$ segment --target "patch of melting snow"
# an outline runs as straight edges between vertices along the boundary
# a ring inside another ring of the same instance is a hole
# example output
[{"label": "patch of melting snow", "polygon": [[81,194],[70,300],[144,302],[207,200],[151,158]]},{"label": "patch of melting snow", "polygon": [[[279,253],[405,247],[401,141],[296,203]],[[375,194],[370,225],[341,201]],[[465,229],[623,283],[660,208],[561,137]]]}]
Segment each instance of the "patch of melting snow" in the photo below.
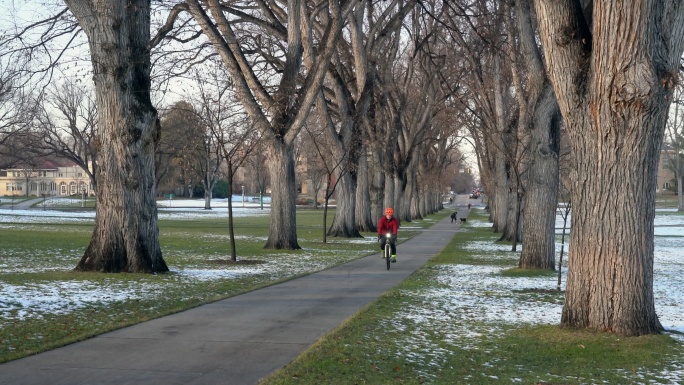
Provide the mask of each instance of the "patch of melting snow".
[{"label": "patch of melting snow", "polygon": [[[391,317],[392,327],[414,331],[394,341],[395,349],[423,368],[444,365],[450,353],[426,338],[426,332],[440,335],[442,341],[459,349],[480,349],[477,341],[495,336],[500,328],[521,326],[528,324],[558,324],[561,317],[563,299],[559,293],[557,300],[544,291],[557,288],[557,277],[505,277],[497,274],[505,268],[493,266],[456,265],[437,266],[438,271],[436,288],[419,292],[404,292],[408,296],[412,296],[422,305],[407,307]],[[656,237],[654,259],[654,294],[657,314],[661,323],[666,330],[684,333],[684,278],[681,273],[683,262],[678,252],[684,244],[684,238]],[[684,365],[676,358],[664,373],[651,373],[642,368],[638,372],[641,377],[652,375],[670,380],[673,384],[684,382]],[[498,253],[502,258],[510,258],[510,254],[500,253],[510,250],[510,246],[485,242],[470,242],[462,247],[472,251],[480,251],[495,258]],[[438,378],[438,372],[423,369],[419,374],[427,379],[433,380]],[[671,336],[684,344],[684,334],[671,334]],[[470,226],[485,227],[477,221],[472,221]],[[669,220],[684,225],[684,216],[677,221]],[[571,379],[586,382],[592,379]],[[626,377],[634,378],[632,373],[626,373]],[[408,323],[412,326],[408,329],[404,323]],[[561,288],[565,291],[565,281]]]},{"label": "patch of melting snow", "polygon": [[[405,339],[395,340],[395,348],[412,362],[425,369],[420,375],[429,380],[437,378],[438,370],[451,352],[441,346],[436,346],[428,336],[438,333],[444,342],[462,349],[479,349],[477,341],[497,334],[500,329],[527,324],[558,324],[563,301],[549,301],[548,296],[532,289],[556,289],[556,278],[544,277],[537,278],[503,277],[497,274],[504,268],[495,266],[453,265],[438,266],[437,286],[431,290],[404,293],[415,298],[422,306],[407,307],[386,322],[392,322],[391,327],[400,330],[414,330]],[[112,282],[68,281],[15,285],[3,284],[0,296],[0,319],[14,319],[39,318],[46,314],[63,314],[95,304],[140,299],[163,292],[164,284],[145,282]],[[657,311],[661,324],[668,330],[684,333],[684,280],[681,273],[684,264],[679,252],[684,244],[684,216],[663,215],[656,217],[654,280],[654,293]],[[287,275],[306,273],[330,266],[331,262],[320,256],[320,252],[311,249],[311,254],[264,256],[270,263],[261,265],[228,267],[221,269],[189,268],[175,271],[175,279],[193,281],[202,280],[231,279],[246,275],[262,274]],[[74,220],[93,220],[83,213],[28,210],[24,213],[0,209],[0,223],[18,223],[47,222],[46,218],[55,218],[55,221]],[[511,258],[510,245],[485,242],[471,242],[462,247],[494,259]],[[684,382],[684,365],[674,361],[666,373],[647,373],[679,383]],[[468,222],[470,227],[491,227],[491,223],[473,220]],[[375,237],[360,239],[335,243],[374,243]],[[216,215],[221,210],[203,211],[200,215]],[[674,338],[684,343],[684,335],[672,334]],[[264,211],[243,211],[251,216]],[[177,214],[184,215],[189,213],[181,210]]]},{"label": "patch of melting snow", "polygon": [[[0,209],[0,224],[19,223],[73,223],[94,222],[95,214],[94,210],[78,211],[43,210],[41,205],[34,209],[14,210],[3,205]],[[212,200],[212,210],[204,210],[204,200],[183,199],[183,200],[172,200],[172,207],[168,207],[168,201],[158,201],[158,219],[201,219],[209,217],[228,217],[226,200]],[[246,203],[244,207],[233,207],[233,217],[262,216],[270,215],[270,206],[265,206],[263,211],[258,204]],[[78,205],[80,201],[70,202],[66,199],[59,199],[60,203],[48,203],[45,207],[53,207],[58,204],[62,206],[70,204]]]},{"label": "patch of melting snow", "polygon": [[42,318],[44,314],[67,314],[76,310],[86,308],[92,305],[112,302],[142,299],[163,289],[163,285],[140,282],[134,284],[121,282],[114,280],[106,280],[104,284],[88,281],[62,281],[26,284],[22,285],[3,284],[2,295],[0,299],[0,318],[7,320],[20,320],[28,318]]},{"label": "patch of melting snow", "polygon": [[[40,283],[29,283],[21,285],[3,284],[0,296],[0,318],[7,321],[31,318],[41,318],[46,314],[66,314],[95,304],[100,305],[114,302],[150,298],[164,292],[164,288],[168,283],[153,283],[137,281],[122,282],[112,279],[101,282],[83,281],[60,281]],[[267,274],[277,278],[308,273],[330,267],[339,258],[333,255],[328,258],[322,258],[319,251],[311,250],[311,253],[267,256],[262,257],[269,263],[246,266],[236,265],[218,269],[186,268],[171,271],[165,279],[190,283],[216,280],[235,279],[246,276],[261,274]],[[344,251],[350,259],[360,256],[361,252],[355,255]]]}]

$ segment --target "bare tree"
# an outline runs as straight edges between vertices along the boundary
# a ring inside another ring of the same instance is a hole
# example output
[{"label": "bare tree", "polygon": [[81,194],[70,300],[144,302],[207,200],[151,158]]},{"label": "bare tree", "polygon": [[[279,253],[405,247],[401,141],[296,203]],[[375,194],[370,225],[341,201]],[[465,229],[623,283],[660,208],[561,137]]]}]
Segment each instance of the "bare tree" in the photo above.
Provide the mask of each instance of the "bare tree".
[{"label": "bare tree", "polygon": [[[319,152],[318,142],[322,143],[322,147],[327,149],[328,147],[321,131],[314,123],[305,125],[306,134],[300,135],[298,142],[298,152],[301,158],[305,160],[307,183],[310,190],[310,194],[313,198],[314,209],[318,209],[318,197],[325,184],[329,182],[327,165],[331,163],[331,155],[329,151],[323,152]],[[327,228],[326,224],[323,228]]]},{"label": "bare tree", "polygon": [[159,243],[155,195],[154,154],[159,131],[157,112],[150,101],[150,2],[141,0],[124,2],[108,0],[65,0],[66,8],[60,4],[51,17],[14,27],[10,38],[1,42],[0,51],[1,58],[18,57],[25,59],[26,65],[23,71],[37,84],[49,82],[60,61],[70,55],[70,48],[85,47],[85,36],[89,48],[92,77],[95,85],[96,104],[98,109],[98,127],[94,145],[98,155],[95,177],[98,185],[97,192],[96,224],[91,241],[75,270],[80,271],[124,272],[163,272],[168,270]]},{"label": "bare tree", "polygon": [[[668,168],[673,171],[676,181],[678,204],[678,211],[684,211],[684,203],[682,183],[684,172],[684,84],[680,83],[676,86],[673,99],[670,108],[670,113],[666,125],[666,135],[665,139],[668,151],[663,151]],[[680,77],[682,73],[680,70]]]},{"label": "bare tree", "polygon": [[[573,146],[576,173],[572,189],[573,229],[570,235],[569,273],[561,323],[565,326],[608,331],[630,336],[656,333],[663,330],[655,310],[653,290],[655,191],[658,161],[663,140],[667,111],[675,85],[684,47],[684,4],[681,0],[624,2],[616,1],[587,2],[586,9],[582,9],[579,1],[534,0],[545,61]],[[621,15],[621,22],[616,22],[615,15]]]},{"label": "bare tree", "polygon": [[266,158],[263,141],[260,141],[255,144],[254,150],[250,152],[243,165],[245,169],[245,173],[251,176],[251,178],[245,182],[252,183],[253,191],[258,191],[260,195],[260,205],[263,210],[263,196],[266,192],[269,182],[269,178],[266,163]]},{"label": "bare tree", "polygon": [[337,159],[327,150],[329,147],[328,136],[324,134],[321,130],[316,130],[307,125],[305,127],[308,134],[307,142],[311,144],[314,150],[309,152],[313,159],[324,171],[325,185],[323,220],[323,243],[327,243],[327,237],[331,231],[327,227],[327,217],[329,205],[329,201],[335,192],[337,187],[339,186],[340,178],[335,178],[335,176],[343,176],[348,173],[350,164],[345,158]]},{"label": "bare tree", "polygon": [[[338,169],[343,173],[336,176],[337,186],[337,204],[334,218],[328,235],[343,237],[361,237],[359,230],[374,230],[375,225],[370,215],[369,195],[361,193],[367,191],[366,169],[359,167],[365,164],[360,159],[366,156],[363,138],[367,117],[375,89],[377,66],[380,65],[376,52],[398,34],[404,18],[415,5],[415,0],[405,2],[394,0],[385,4],[365,0],[358,2],[347,18],[349,33],[341,40],[327,76],[326,88],[319,92],[316,108],[320,126],[324,128],[332,155],[335,163],[344,162],[349,164]],[[358,184],[361,177],[361,192]],[[306,63],[309,67],[314,63]],[[310,50],[314,47],[306,47]]]},{"label": "bare tree", "polygon": [[178,101],[163,112],[160,120],[161,130],[159,142],[155,156],[155,171],[157,190],[162,192],[183,194],[191,179],[189,163],[195,158],[196,138],[196,128],[199,124],[191,104],[186,101]]},{"label": "bare tree", "polygon": [[134,0],[123,2],[108,0],[64,0],[89,40],[99,120],[98,134],[94,144],[98,153],[96,226],[91,241],[75,271],[128,272],[168,272],[159,243],[156,201],[155,161],[154,156],[159,133],[157,113],[150,100],[150,1]]},{"label": "bare tree", "polygon": [[[294,140],[301,129],[316,98],[342,29],[342,21],[349,9],[351,2],[345,2],[343,10],[339,0],[330,0],[317,8],[309,1],[288,0],[284,7],[274,2],[243,2],[221,3],[217,0],[187,0],[176,8],[179,12],[171,16],[164,31],[168,33],[181,12],[189,13],[215,51],[230,75],[238,98],[259,131],[264,133],[264,139],[268,146],[268,161],[272,192],[271,225],[265,248],[284,249],[298,249],[295,208],[296,194],[293,152]],[[303,68],[304,45],[318,42],[317,49],[308,52],[316,56],[311,58],[312,65]],[[330,22],[320,32],[311,28],[313,17],[322,17],[323,13]],[[262,39],[269,43],[262,44]]]},{"label": "bare tree", "polygon": [[[232,192],[235,173],[259,142],[261,135],[254,127],[237,103],[231,103],[234,98],[233,83],[223,75],[219,62],[209,67],[209,74],[201,78],[197,74],[199,89],[199,100],[200,108],[198,114],[204,126],[208,128],[211,139],[216,150],[216,169],[212,170],[213,176],[217,174],[219,165],[225,162],[227,171],[228,191]],[[232,261],[237,261],[237,254],[235,238],[233,216],[232,197],[229,196],[228,203],[230,248]],[[213,188],[213,184],[205,183],[205,188]],[[205,197],[212,197],[205,192]],[[209,208],[206,202],[204,208]]]},{"label": "bare tree", "polygon": [[[504,56],[505,50],[504,40],[505,30],[501,3],[479,2],[471,5],[454,2],[449,4],[445,19],[448,24],[449,38],[459,50],[462,60],[461,65],[467,70],[464,74],[463,91],[457,94],[459,100],[466,111],[463,120],[470,131],[475,145],[482,182],[485,186],[488,197],[488,207],[494,231],[502,234],[501,239],[514,240],[517,233],[514,228],[515,219],[510,217],[517,211],[517,200],[518,189],[516,175],[516,166],[520,164],[520,155],[516,119],[517,111],[515,98],[511,92],[513,84],[509,68]],[[470,6],[477,12],[468,11]]]},{"label": "bare tree", "polygon": [[[21,64],[14,61],[13,57],[4,57],[0,56],[0,147],[14,135],[25,134],[30,130],[32,122],[35,116],[40,100],[39,98],[32,98],[25,90],[23,86],[24,79],[18,68]],[[2,47],[2,42],[0,39],[0,47]]]},{"label": "bare tree", "polygon": [[[515,226],[520,224],[519,218],[522,212],[524,224],[522,234],[523,248],[518,266],[522,268],[555,269],[555,227],[558,181],[559,177],[558,170],[561,118],[554,92],[546,76],[532,23],[529,0],[516,1],[512,14],[508,9],[508,5],[503,8],[507,11],[508,53],[511,63],[513,80],[518,110],[518,131],[524,143],[521,153],[522,163],[513,162],[517,186]],[[513,251],[515,251],[517,237],[513,237]]]},{"label": "bare tree", "polygon": [[41,104],[40,112],[35,120],[38,127],[36,131],[37,139],[33,146],[73,162],[85,171],[92,185],[97,189],[97,181],[95,177],[97,168],[97,151],[95,146],[97,121],[97,109],[94,101],[88,90],[72,81],[66,80],[63,84],[51,86],[45,98],[45,102]]}]

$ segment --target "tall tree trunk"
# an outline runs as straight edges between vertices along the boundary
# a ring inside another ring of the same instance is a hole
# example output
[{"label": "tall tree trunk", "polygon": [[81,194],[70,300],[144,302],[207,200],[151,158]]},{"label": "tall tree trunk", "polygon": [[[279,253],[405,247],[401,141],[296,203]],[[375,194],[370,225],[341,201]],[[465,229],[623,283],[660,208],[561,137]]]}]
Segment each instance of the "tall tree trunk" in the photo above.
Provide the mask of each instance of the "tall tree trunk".
[{"label": "tall tree trunk", "polygon": [[495,185],[496,189],[493,195],[493,201],[489,203],[493,207],[492,214],[493,226],[494,232],[505,234],[507,231],[508,219],[507,221],[509,211],[508,206],[509,188],[507,166],[507,162],[501,157],[497,157],[495,160],[495,174],[494,178],[498,181]]},{"label": "tall tree trunk", "polygon": [[499,240],[504,240],[514,242],[514,244],[520,241],[519,226],[518,220],[520,219],[519,213],[520,190],[521,186],[518,185],[517,177],[513,168],[515,166],[508,162],[508,183],[507,206],[508,207],[506,219],[507,222]]},{"label": "tall tree trunk", "polygon": [[553,89],[547,84],[541,99],[537,104],[528,152],[529,164],[523,216],[524,228],[522,234],[523,248],[518,266],[525,269],[555,269],[555,227],[559,177],[560,125],[560,114]]},{"label": "tall tree trunk", "polygon": [[390,207],[394,209],[396,214],[398,204],[395,193],[395,179],[394,175],[390,174],[389,175],[385,174],[384,181],[384,188],[383,192],[384,198],[381,209],[380,215],[384,215],[385,208]]},{"label": "tall tree trunk", "polygon": [[510,233],[508,220],[509,214],[509,203],[511,166],[509,161],[506,158],[504,152],[508,145],[507,135],[510,135],[504,121],[504,113],[503,97],[501,87],[501,69],[500,69],[498,53],[495,53],[494,60],[494,100],[495,126],[491,135],[494,146],[493,153],[495,165],[495,170],[496,190],[494,195],[495,199],[493,203],[495,207],[493,220],[494,224],[494,231],[503,234],[502,238],[506,240],[506,234]]},{"label": "tall tree trunk", "polygon": [[204,205],[204,209],[209,210],[211,210],[212,209],[211,204],[212,194],[211,190],[207,189],[205,189],[204,196],[204,201],[205,201]]},{"label": "tall tree trunk", "polygon": [[237,261],[236,245],[235,240],[234,224],[234,220],[232,202],[232,194],[233,182],[234,178],[233,165],[231,159],[227,156],[228,180],[228,199],[229,231],[230,253],[232,261]]},{"label": "tall tree trunk", "polygon": [[377,228],[372,216],[371,195],[370,191],[371,187],[369,180],[371,170],[369,168],[368,161],[368,157],[365,144],[364,145],[359,158],[357,179],[355,216],[358,230],[362,232],[375,232]]},{"label": "tall tree trunk", "polygon": [[[684,6],[666,7],[661,2],[639,0],[628,3],[612,0],[591,3],[591,19],[586,19],[578,1],[535,0],[545,61],[573,144],[576,175],[572,187],[573,214],[566,299],[562,314],[562,325],[615,332],[622,335],[639,335],[659,332],[662,328],[655,311],[653,286],[655,192],[658,162],[665,128],[666,114],[684,45]],[[621,15],[623,22],[615,24],[615,15]]]},{"label": "tall tree trunk", "polygon": [[334,217],[333,222],[328,232],[328,235],[337,237],[356,238],[362,237],[356,226],[355,214],[356,192],[356,183],[355,176],[347,172],[339,177],[339,182],[336,189],[337,197],[337,204]]},{"label": "tall tree trunk", "polygon": [[154,152],[159,136],[157,113],[150,100],[150,55],[147,46],[150,40],[150,0],[117,1],[93,0],[67,0],[66,4],[75,16],[88,37],[93,66],[93,72],[99,117],[99,125],[97,142],[98,154],[96,223],[91,241],[75,270],[80,271],[125,272],[168,272],[159,243],[157,219]]},{"label": "tall tree trunk", "polygon": [[383,215],[386,203],[385,196],[385,187],[387,178],[384,172],[383,158],[380,150],[380,146],[376,146],[376,150],[372,152],[371,157],[373,167],[371,171],[373,176],[371,184],[371,215],[374,220],[377,221],[379,217]]},{"label": "tall tree trunk", "polygon": [[[254,9],[253,19],[242,19],[245,26],[254,21],[254,30],[268,24],[266,31],[274,33],[270,38],[279,39],[286,48],[283,57],[279,83],[273,83],[270,76],[263,84],[251,61],[255,52],[246,53],[240,43],[241,33],[252,28],[235,28],[233,16],[229,16],[231,4],[214,0],[205,1],[186,0],[187,9],[214,47],[230,75],[238,97],[246,112],[259,130],[263,132],[270,156],[268,163],[272,192],[272,210],[270,232],[265,248],[284,249],[299,249],[296,233],[296,191],[292,143],[305,123],[312,106],[315,102],[342,29],[342,11],[338,0],[329,0],[326,8],[317,8],[317,12],[328,12],[326,25],[319,39],[314,39],[310,9],[305,2],[298,0],[288,0],[285,6],[263,3]],[[306,72],[302,65],[306,49],[308,59],[311,54],[316,56]],[[317,45],[314,50],[308,45],[315,41]],[[286,24],[281,23],[281,16],[286,17]]]},{"label": "tall tree trunk", "polygon": [[273,140],[267,150],[269,155],[267,162],[270,176],[272,193],[271,214],[271,221],[269,235],[265,248],[270,249],[300,249],[297,239],[296,226],[296,198],[295,167],[293,147],[281,141]]},{"label": "tall tree trunk", "polygon": [[[575,164],[582,172],[572,186],[573,216],[573,228],[570,235],[570,250],[566,300],[562,316],[562,324],[575,327],[588,327],[600,330],[608,330],[627,335],[640,335],[663,330],[655,313],[653,293],[653,252],[654,248],[653,227],[655,211],[655,190],[658,155],[662,136],[651,130],[638,135],[630,134],[621,138],[613,137],[619,144],[618,148],[602,143],[601,138],[577,127],[587,134],[586,140],[576,138],[575,150],[576,155]],[[653,127],[661,124],[643,116],[629,122],[623,121],[625,127]],[[600,120],[611,119],[604,106]],[[585,128],[593,129],[588,118]],[[626,154],[621,148],[630,149]]]},{"label": "tall tree trunk", "polygon": [[[678,205],[678,211],[684,211],[684,200],[682,194],[684,193],[682,185],[682,179],[681,173],[677,173],[677,185]],[[679,155],[676,156],[679,157]]]},{"label": "tall tree trunk", "polygon": [[[532,22],[530,0],[515,1],[515,16],[508,19],[516,23],[518,34],[518,47],[510,45],[509,54],[515,62],[521,61],[527,71],[521,71],[519,65],[514,64],[512,72],[519,109],[519,132],[528,132],[526,149],[525,193],[523,197],[522,212],[524,225],[522,234],[523,248],[518,267],[532,269],[555,269],[555,224],[558,188],[559,184],[560,114],[555,95],[546,75]],[[512,27],[508,38],[514,42]]]}]

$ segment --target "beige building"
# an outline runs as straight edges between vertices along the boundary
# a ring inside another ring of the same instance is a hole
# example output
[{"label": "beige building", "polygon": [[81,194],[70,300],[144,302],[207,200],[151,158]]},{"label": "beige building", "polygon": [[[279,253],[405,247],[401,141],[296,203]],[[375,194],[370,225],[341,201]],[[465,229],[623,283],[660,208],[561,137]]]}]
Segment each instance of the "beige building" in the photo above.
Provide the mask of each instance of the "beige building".
[{"label": "beige building", "polygon": [[670,163],[672,159],[675,155],[675,151],[670,149],[663,149],[661,152],[659,161],[658,170],[656,192],[660,193],[667,192],[669,187],[674,187],[674,183],[673,180],[675,176]]},{"label": "beige building", "polygon": [[94,195],[94,189],[86,172],[72,161],[41,160],[35,165],[29,165],[25,163],[18,163],[10,167],[0,170],[0,195],[9,196],[67,196],[87,194]]}]

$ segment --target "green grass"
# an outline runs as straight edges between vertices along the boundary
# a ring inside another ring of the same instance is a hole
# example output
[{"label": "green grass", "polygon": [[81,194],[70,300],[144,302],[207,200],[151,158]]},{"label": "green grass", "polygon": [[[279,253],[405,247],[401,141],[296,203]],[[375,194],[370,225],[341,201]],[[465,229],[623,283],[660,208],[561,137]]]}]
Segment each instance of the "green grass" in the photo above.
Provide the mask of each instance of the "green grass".
[{"label": "green grass", "polygon": [[678,196],[671,192],[667,192],[663,193],[656,194],[656,203],[657,207],[662,208],[674,208],[678,207]]},{"label": "green grass", "polygon": [[[682,371],[683,345],[667,334],[627,338],[610,334],[560,328],[556,325],[507,323],[487,317],[478,306],[454,309],[449,303],[449,295],[468,295],[469,287],[450,284],[448,279],[473,266],[492,269],[481,279],[548,279],[555,288],[555,272],[517,270],[518,254],[510,252],[510,244],[496,244],[497,235],[488,227],[474,226],[477,221],[487,221],[486,213],[472,209],[468,220],[443,251],[395,289],[389,291],[332,331],[286,367],[264,380],[263,384],[517,384],[670,384],[674,382],[663,375],[669,369]],[[71,272],[89,241],[92,225],[3,224],[0,239],[2,246],[0,282],[4,285],[45,285],[46,290],[63,282],[88,282],[98,287],[154,287],[164,294],[141,299],[124,299],[104,304],[95,301],[76,311],[17,321],[0,320],[0,358],[2,362],[60,346],[111,330],[214,301],[376,252],[377,243],[358,243],[333,238],[322,244],[322,211],[304,210],[298,212],[298,235],[302,250],[290,251],[263,250],[263,246],[268,230],[268,217],[236,218],[238,259],[274,265],[300,256],[317,261],[318,265],[307,270],[293,270],[284,263],[278,272],[199,282],[190,281],[175,273],[154,275],[79,273]],[[217,269],[228,256],[227,219],[208,220],[160,221],[160,237],[165,260],[174,269]],[[503,292],[487,291],[477,294],[477,300],[562,305],[563,293],[552,289],[542,290],[530,287]],[[411,223],[409,227],[426,227],[451,213],[444,211],[425,220]],[[400,240],[416,234],[418,230],[403,229]],[[54,266],[55,270],[45,270],[44,266]]]},{"label": "green grass", "polygon": [[[563,329],[556,325],[518,324],[492,321],[485,317],[478,316],[477,309],[471,309],[473,315],[456,313],[437,298],[447,292],[458,290],[444,282],[444,269],[455,274],[469,266],[492,266],[500,271],[495,277],[547,277],[554,283],[555,272],[519,271],[515,255],[502,246],[490,256],[468,247],[468,243],[488,241],[493,245],[498,237],[488,228],[468,226],[476,220],[486,220],[486,215],[472,210],[468,222],[443,251],[398,287],[388,292],[318,342],[289,365],[267,378],[261,385],[310,384],[518,384],[672,384],[672,379],[662,374],[671,369],[680,373],[684,347],[669,335],[654,335],[626,338],[610,334],[581,330]],[[506,296],[506,300],[546,302],[562,306],[563,294],[555,290],[519,289],[504,293],[481,293],[482,302],[488,297]]]},{"label": "green grass", "polygon": [[[377,244],[371,241],[364,243],[331,237],[323,244],[322,210],[301,210],[297,212],[299,250],[276,251],[263,249],[268,232],[269,216],[235,218],[236,247],[239,261],[237,265],[228,263],[229,255],[228,218],[193,220],[160,220],[160,241],[164,258],[173,272],[159,275],[82,273],[70,271],[76,266],[89,242],[93,229],[93,223],[60,224],[42,223],[2,223],[0,234],[0,283],[3,289],[29,287],[47,296],[58,295],[61,288],[76,285],[92,287],[96,298],[82,304],[80,308],[65,313],[45,311],[38,317],[20,317],[21,309],[5,317],[0,317],[0,363],[61,346],[109,331],[232,296],[346,262],[376,252]],[[182,269],[229,271],[252,268],[256,266],[271,266],[266,272],[223,279],[202,280],[190,279],[176,272]],[[130,292],[149,291],[151,295],[140,298],[111,300],[109,288]],[[410,227],[427,227],[446,214],[438,214],[424,221],[414,221]],[[416,234],[419,230],[401,230],[400,242]],[[328,218],[330,223],[335,211],[331,211]],[[368,237],[375,240],[375,234],[366,233]],[[10,295],[5,300],[12,301]]]}]

